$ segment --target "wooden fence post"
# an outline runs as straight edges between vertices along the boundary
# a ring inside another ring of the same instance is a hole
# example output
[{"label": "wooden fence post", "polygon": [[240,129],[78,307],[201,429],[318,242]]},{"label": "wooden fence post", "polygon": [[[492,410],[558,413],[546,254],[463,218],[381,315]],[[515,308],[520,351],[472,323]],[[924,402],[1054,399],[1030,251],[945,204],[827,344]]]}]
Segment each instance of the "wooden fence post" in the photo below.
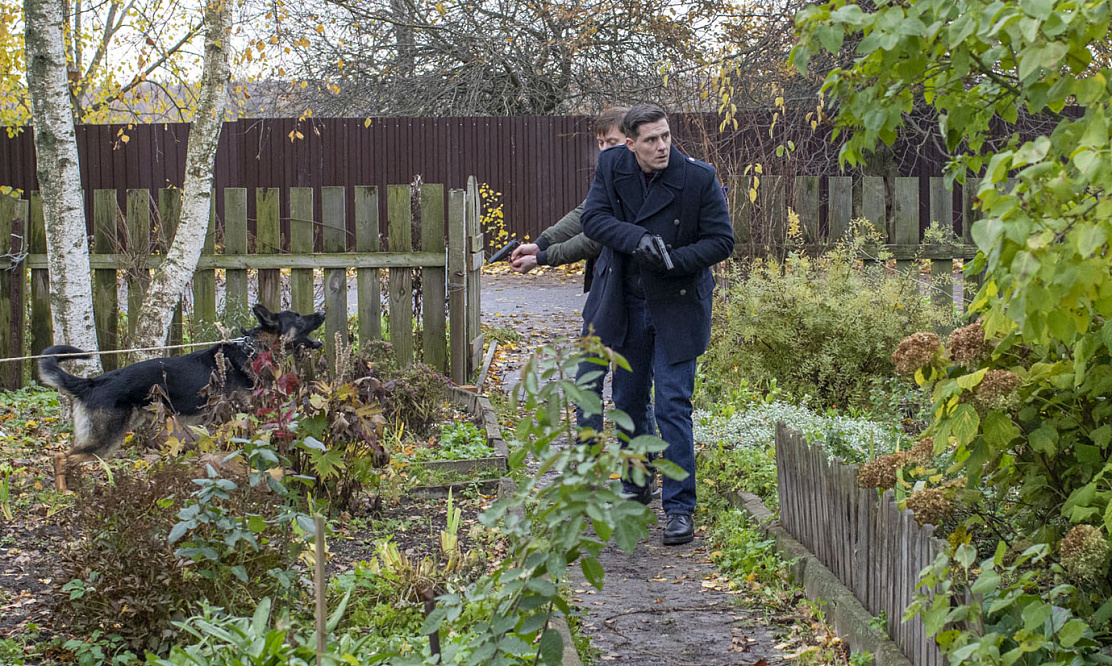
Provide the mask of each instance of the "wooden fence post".
[{"label": "wooden fence post", "polygon": [[[31,311],[30,330],[31,338],[30,351],[31,355],[38,355],[47,347],[51,345],[53,340],[52,318],[49,289],[49,271],[44,268],[31,269]],[[36,191],[31,195],[29,217],[29,251],[33,254],[46,254],[45,226],[40,193]],[[38,378],[38,370],[37,363],[31,363],[33,377]]]},{"label": "wooden fence post", "polygon": [[794,179],[793,206],[795,212],[799,217],[803,243],[820,243],[819,210],[819,176],[801,176]]},{"label": "wooden fence post", "polygon": [[751,242],[752,205],[749,198],[750,176],[730,176],[726,178],[727,189],[726,196],[734,233],[735,245],[735,254],[741,253],[740,247]]},{"label": "wooden fence post", "polygon": [[[374,268],[360,268],[357,272],[358,322],[359,339],[362,344],[382,338],[381,320],[382,314],[380,276],[379,270]],[[369,186],[355,187],[354,207],[355,223],[355,240],[357,252],[376,252],[380,250],[378,194],[377,187]]]},{"label": "wooden fence post", "polygon": [[[24,324],[24,283],[26,279],[26,264],[22,262],[0,272],[0,356],[13,358],[23,356]],[[27,221],[29,215],[28,202],[0,194],[0,254],[19,256],[26,246],[24,231],[28,228]],[[0,363],[0,381],[5,389],[16,390],[22,386],[22,362]]]},{"label": "wooden fence post", "polygon": [[[953,270],[953,259],[931,259],[931,302],[938,307],[954,306]],[[951,190],[946,187],[944,179],[940,177],[930,177],[930,222],[939,222],[942,229],[948,233],[953,234],[952,222],[953,218],[953,199]]]},{"label": "wooden fence post", "polygon": [[133,263],[127,270],[126,276],[128,287],[128,326],[129,342],[133,340],[139,318],[139,314],[150,283],[149,259],[151,255],[150,234],[151,230],[150,211],[150,195],[147,189],[132,189],[127,192],[126,207],[127,243],[128,253]]},{"label": "wooden fence post", "polygon": [[[290,188],[290,213],[289,244],[290,254],[312,253],[314,248],[314,240],[313,189],[306,187]],[[307,314],[315,311],[314,294],[314,270],[310,268],[292,268],[290,273],[291,309],[302,314]]]},{"label": "wooden fence post", "polygon": [[828,240],[833,243],[841,239],[849,228],[853,213],[853,178],[848,176],[833,176],[828,179]]},{"label": "wooden fence post", "polygon": [[[256,231],[255,254],[276,254],[280,252],[280,194],[277,188],[257,188],[256,193]],[[271,311],[281,310],[281,282],[279,269],[258,269],[258,301]]]},{"label": "wooden fence post", "polygon": [[[160,254],[165,257],[173,241],[180,218],[181,204],[181,191],[177,189],[165,188],[159,190],[159,215],[161,222],[160,235]],[[183,339],[183,316],[182,305],[179,299],[172,319],[167,344],[172,345],[181,344]],[[170,350],[167,355],[175,356],[180,355],[180,350]]]},{"label": "wooden fence post", "polygon": [[[427,267],[422,271],[423,354],[425,363],[441,373],[448,374],[448,367],[445,311],[445,268]],[[442,184],[421,184],[422,229],[421,236],[422,251],[444,254],[445,250],[444,229],[444,192]]]},{"label": "wooden fence post", "polygon": [[[389,327],[390,339],[399,367],[409,367],[414,361],[413,322],[412,269],[407,267],[389,268]],[[389,185],[388,190],[388,249],[392,252],[412,252],[412,215],[410,189],[409,185]]]},{"label": "wooden fence post", "polygon": [[[340,336],[342,344],[348,344],[347,314],[348,310],[346,269],[326,269],[324,278],[325,282],[324,298],[326,315],[325,338],[325,348],[330,367],[335,369],[336,337]],[[345,188],[341,186],[322,187],[322,243],[325,252],[344,252],[346,248],[346,211]]]},{"label": "wooden fence post", "polygon": [[[225,203],[224,236],[224,255],[246,255],[248,248],[247,217],[247,188],[226,188],[224,192]],[[249,326],[252,318],[248,301],[248,271],[244,269],[234,269],[228,268],[225,277],[225,308],[222,320],[227,327]]]},{"label": "wooden fence post", "polygon": [[[918,178],[898,177],[894,179],[892,216],[893,220],[891,242],[900,245],[919,245],[919,205]],[[897,270],[914,280],[919,281],[919,262],[910,260],[897,260]]]},{"label": "wooden fence post", "polygon": [[[192,342],[205,342],[217,338],[216,315],[216,292],[215,271],[211,269],[202,269],[195,271],[193,278],[193,312],[190,324]],[[216,218],[215,193],[210,196],[210,214],[201,256],[212,256],[215,251]]]},{"label": "wooden fence post", "polygon": [[[119,349],[118,327],[119,317],[117,283],[117,271],[113,269],[95,269],[93,273],[94,318],[98,344],[101,351]],[[118,206],[115,190],[95,190],[94,195],[94,238],[92,250],[94,254],[115,254],[119,247],[116,221],[118,213]],[[118,368],[118,356],[114,354],[102,354],[101,361],[104,372]]]},{"label": "wooden fence post", "polygon": [[448,283],[448,295],[450,319],[451,369],[451,380],[458,385],[466,385],[468,378],[468,364],[469,342],[467,338],[466,295],[466,262],[467,254],[465,245],[467,236],[466,217],[466,194],[464,190],[452,189],[449,193],[449,216]]},{"label": "wooden fence post", "polygon": [[861,182],[862,191],[861,196],[861,216],[872,224],[873,228],[884,240],[888,238],[887,229],[886,198],[884,178],[880,177],[862,177]]},{"label": "wooden fence post", "polygon": [[484,253],[485,243],[481,229],[481,201],[477,182],[474,176],[470,176],[468,180],[466,215],[467,225],[467,248],[468,252],[466,262],[467,336],[469,347],[469,356],[467,372],[469,377],[480,365],[484,347],[484,340],[481,330],[481,307],[480,303],[481,283],[481,269],[485,259]]}]

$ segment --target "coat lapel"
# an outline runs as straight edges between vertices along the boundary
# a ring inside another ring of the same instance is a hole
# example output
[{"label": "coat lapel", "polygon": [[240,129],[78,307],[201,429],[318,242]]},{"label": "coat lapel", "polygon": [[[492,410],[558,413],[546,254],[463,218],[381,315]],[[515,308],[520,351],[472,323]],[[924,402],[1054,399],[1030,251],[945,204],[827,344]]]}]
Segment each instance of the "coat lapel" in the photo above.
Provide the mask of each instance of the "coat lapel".
[{"label": "coat lapel", "polygon": [[637,162],[634,154],[623,146],[610,149],[613,150],[621,149],[623,153],[622,158],[617,161],[614,168],[614,188],[624,208],[623,220],[633,221],[644,202],[644,196]]},{"label": "coat lapel", "polygon": [[639,223],[657,213],[673,201],[677,192],[681,190],[684,184],[685,162],[686,158],[673,146],[671,150],[668,165],[658,177],[660,179],[656,186],[650,188],[648,196],[638,211],[635,222]]}]

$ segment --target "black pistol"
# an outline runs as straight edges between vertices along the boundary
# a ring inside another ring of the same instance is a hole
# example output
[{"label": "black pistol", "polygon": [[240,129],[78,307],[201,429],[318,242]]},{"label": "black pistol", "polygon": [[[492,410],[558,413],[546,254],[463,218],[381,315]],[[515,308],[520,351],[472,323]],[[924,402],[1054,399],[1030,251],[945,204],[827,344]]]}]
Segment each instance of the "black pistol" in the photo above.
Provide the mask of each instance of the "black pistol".
[{"label": "black pistol", "polygon": [[666,270],[674,270],[674,265],[667,248],[662,238],[658,235],[652,235],[651,238],[653,245],[660,254],[662,256]]},{"label": "black pistol", "polygon": [[487,259],[485,263],[488,265],[502,261],[508,260],[513,251],[521,245],[520,241],[516,239],[513,239]]}]

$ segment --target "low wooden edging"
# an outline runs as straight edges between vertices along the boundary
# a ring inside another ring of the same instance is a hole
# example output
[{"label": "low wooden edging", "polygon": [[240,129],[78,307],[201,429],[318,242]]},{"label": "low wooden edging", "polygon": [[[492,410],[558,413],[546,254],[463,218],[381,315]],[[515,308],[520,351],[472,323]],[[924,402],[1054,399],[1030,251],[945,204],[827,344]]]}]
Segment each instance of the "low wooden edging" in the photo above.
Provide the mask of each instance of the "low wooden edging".
[{"label": "low wooden edging", "polygon": [[509,456],[508,448],[502,436],[501,426],[497,414],[488,398],[478,393],[466,390],[456,386],[449,386],[447,390],[447,397],[453,405],[480,419],[481,426],[496,455],[491,460],[499,458],[503,460],[503,469],[505,469],[505,461]]},{"label": "low wooden edging", "polygon": [[887,634],[873,626],[874,619],[849,589],[808,550],[784,529],[756,495],[743,492],[728,493],[728,500],[734,507],[744,511],[758,523],[761,532],[775,541],[775,547],[782,557],[790,562],[791,579],[801,587],[808,598],[822,605],[836,632],[851,649],[858,652],[869,651],[873,656],[875,666],[913,666],[911,662]]}]

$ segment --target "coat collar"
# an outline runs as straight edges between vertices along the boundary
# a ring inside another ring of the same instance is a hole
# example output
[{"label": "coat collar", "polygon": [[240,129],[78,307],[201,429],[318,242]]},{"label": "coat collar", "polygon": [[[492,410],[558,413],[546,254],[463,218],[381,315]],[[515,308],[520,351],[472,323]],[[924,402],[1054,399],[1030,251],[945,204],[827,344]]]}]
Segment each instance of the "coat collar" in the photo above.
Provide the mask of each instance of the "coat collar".
[{"label": "coat collar", "polygon": [[684,186],[686,172],[685,165],[687,158],[673,145],[670,151],[668,166],[658,176],[660,186],[651,188],[647,200],[644,196],[641,183],[640,167],[633,152],[627,149],[615,164],[614,186],[618,194],[635,216],[634,223],[640,222],[658,212],[670,203]]}]

